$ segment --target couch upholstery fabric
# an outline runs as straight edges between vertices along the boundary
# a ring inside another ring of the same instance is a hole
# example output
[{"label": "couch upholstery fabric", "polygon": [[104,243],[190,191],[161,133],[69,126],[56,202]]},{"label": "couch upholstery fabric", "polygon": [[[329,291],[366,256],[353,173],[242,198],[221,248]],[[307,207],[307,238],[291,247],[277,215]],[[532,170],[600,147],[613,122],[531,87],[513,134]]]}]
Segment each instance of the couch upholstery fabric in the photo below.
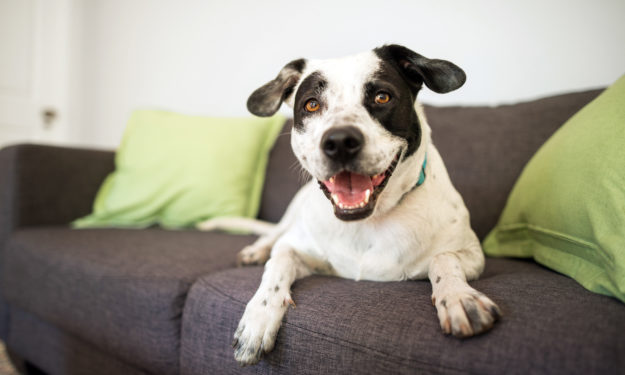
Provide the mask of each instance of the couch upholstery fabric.
[{"label": "couch upholstery fabric", "polygon": [[259,219],[274,222],[278,222],[286,209],[290,200],[303,185],[310,179],[310,175],[301,168],[290,146],[290,135],[292,128],[293,120],[291,119],[286,122],[271,151],[269,161],[268,161],[264,187],[262,195],[261,204],[258,215]]},{"label": "couch upholstery fabric", "polygon": [[[4,264],[5,246],[12,232],[19,227],[46,225],[67,225],[71,220],[89,213],[99,185],[114,167],[114,156],[113,152],[27,144],[8,147],[0,150],[0,264]],[[8,333],[9,311],[4,296],[0,296],[0,338],[6,340]],[[0,279],[2,278],[2,267],[0,266]]]},{"label": "couch upholstery fabric", "polygon": [[82,340],[28,312],[12,306],[10,327],[11,333],[6,342],[11,351],[19,353],[23,357],[28,358],[31,363],[36,363],[38,368],[45,369],[48,374],[79,375],[110,375],[114,374],[137,375],[147,375],[148,373],[124,362],[117,357],[111,356],[97,347]]},{"label": "couch upholstery fabric", "polygon": [[191,289],[185,306],[182,332],[181,373],[185,375],[218,373],[333,374],[413,374],[417,373],[448,374],[526,374],[545,373],[580,374],[606,374],[625,367],[625,338],[615,332],[625,332],[625,310],[619,301],[588,292],[574,281],[529,261],[500,259],[489,259],[483,278],[471,284],[499,303],[504,317],[490,333],[465,340],[442,335],[435,310],[430,301],[431,287],[427,281],[381,283],[314,276],[297,281],[291,291],[297,307],[289,310],[279,333],[275,349],[256,367],[241,371],[234,359],[230,344],[240,316],[260,281],[261,267],[228,270],[201,278]]},{"label": "couch upholstery fabric", "polygon": [[182,310],[188,290],[196,278],[208,273],[234,267],[236,251],[253,241],[254,236],[234,236],[218,233],[208,233],[193,231],[168,231],[156,229],[138,231],[114,229],[94,230],[69,230],[63,227],[42,227],[18,230],[6,246],[3,268],[2,290],[9,303],[34,314],[130,364],[154,373],[163,374],[178,374],[178,354]]}]

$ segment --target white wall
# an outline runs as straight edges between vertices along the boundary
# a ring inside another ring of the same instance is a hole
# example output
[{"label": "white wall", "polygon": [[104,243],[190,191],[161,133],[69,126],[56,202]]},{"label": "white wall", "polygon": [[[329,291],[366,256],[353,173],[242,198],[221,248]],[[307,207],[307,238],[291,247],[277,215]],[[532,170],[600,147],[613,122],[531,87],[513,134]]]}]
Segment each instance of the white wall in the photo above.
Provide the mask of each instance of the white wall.
[{"label": "white wall", "polygon": [[586,1],[568,0],[488,1],[402,1],[396,0],[362,1],[283,1],[99,0],[78,3],[78,19],[75,24],[79,47],[75,57],[78,64],[72,84],[73,92],[71,142],[112,148],[118,144],[130,112],[136,108],[165,108],[189,113],[221,116],[246,115],[245,103],[248,95],[257,87],[274,77],[285,63],[297,57],[328,58],[359,52],[386,43],[403,44],[426,56],[448,59],[465,69],[469,79],[461,90],[445,95],[422,92],[422,101],[438,104],[491,104],[529,99],[551,94],[608,85],[625,72],[625,27],[621,21],[625,11],[625,0]]}]

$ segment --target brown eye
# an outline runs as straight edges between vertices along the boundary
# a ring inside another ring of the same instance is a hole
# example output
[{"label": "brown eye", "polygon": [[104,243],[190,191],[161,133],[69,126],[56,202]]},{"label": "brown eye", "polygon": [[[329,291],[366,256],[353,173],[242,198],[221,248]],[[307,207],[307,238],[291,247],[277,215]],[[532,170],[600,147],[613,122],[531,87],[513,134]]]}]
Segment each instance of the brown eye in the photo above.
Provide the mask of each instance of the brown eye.
[{"label": "brown eye", "polygon": [[389,94],[385,92],[380,92],[376,94],[375,98],[375,102],[378,104],[384,104],[389,102],[391,98]]},{"label": "brown eye", "polygon": [[305,107],[306,111],[310,112],[314,112],[320,109],[320,106],[316,99],[311,99],[306,102]]}]

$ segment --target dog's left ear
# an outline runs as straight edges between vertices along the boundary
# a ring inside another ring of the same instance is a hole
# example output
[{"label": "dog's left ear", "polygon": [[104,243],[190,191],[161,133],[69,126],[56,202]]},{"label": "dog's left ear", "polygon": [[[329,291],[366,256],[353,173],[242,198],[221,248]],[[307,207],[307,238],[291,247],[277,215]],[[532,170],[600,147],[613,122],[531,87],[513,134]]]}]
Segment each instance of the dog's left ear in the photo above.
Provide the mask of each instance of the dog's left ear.
[{"label": "dog's left ear", "polygon": [[410,84],[418,88],[424,83],[430,89],[438,93],[446,93],[460,88],[466,82],[466,76],[463,70],[454,64],[448,61],[436,59],[429,59],[405,47],[398,45],[387,45],[377,48],[374,51],[381,59],[393,61],[401,72],[405,75]]},{"label": "dog's left ear", "polygon": [[300,79],[306,64],[306,60],[302,59],[292,61],[284,66],[276,78],[262,86],[253,92],[248,99],[247,104],[247,108],[252,114],[263,117],[271,116],[278,111],[282,102],[289,98]]}]

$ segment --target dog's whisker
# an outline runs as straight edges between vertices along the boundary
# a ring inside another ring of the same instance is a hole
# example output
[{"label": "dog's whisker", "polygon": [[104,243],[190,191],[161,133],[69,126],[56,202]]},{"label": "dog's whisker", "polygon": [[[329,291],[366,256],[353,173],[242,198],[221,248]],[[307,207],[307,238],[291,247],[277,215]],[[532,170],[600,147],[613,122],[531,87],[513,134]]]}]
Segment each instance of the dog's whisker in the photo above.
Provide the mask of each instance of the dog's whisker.
[{"label": "dog's whisker", "polygon": [[286,136],[289,135],[289,136],[291,135],[291,131],[287,131],[289,132],[285,132],[278,134],[278,137]]},{"label": "dog's whisker", "polygon": [[302,168],[300,163],[298,161],[294,161],[289,168],[290,169],[296,171],[297,171]]}]

